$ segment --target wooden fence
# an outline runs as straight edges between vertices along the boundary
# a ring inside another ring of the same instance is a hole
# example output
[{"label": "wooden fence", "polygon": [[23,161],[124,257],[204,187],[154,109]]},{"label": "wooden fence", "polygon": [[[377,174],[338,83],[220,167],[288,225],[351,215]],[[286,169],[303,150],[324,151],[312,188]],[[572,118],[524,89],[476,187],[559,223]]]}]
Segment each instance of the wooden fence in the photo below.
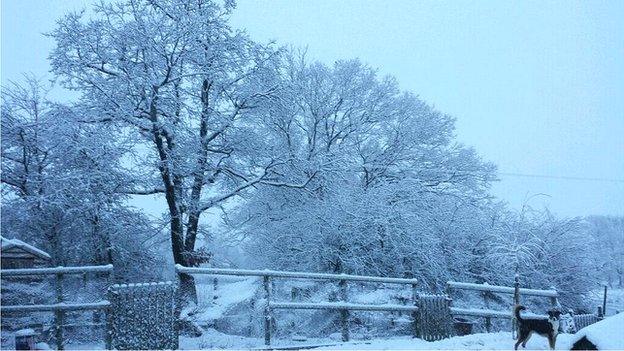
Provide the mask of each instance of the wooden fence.
[{"label": "wooden fence", "polygon": [[[354,310],[365,311],[403,311],[412,312],[415,333],[416,332],[417,315],[418,308],[417,279],[394,278],[338,274],[330,274],[261,270],[247,270],[187,267],[176,265],[177,274],[193,274],[239,276],[247,276],[262,277],[263,281],[265,306],[264,311],[264,323],[265,345],[270,346],[271,342],[271,330],[272,310],[281,309],[321,309],[336,310],[340,312],[342,341],[349,341],[349,312]],[[340,291],[340,302],[333,303],[277,302],[272,301],[271,281],[276,278],[322,280],[337,281]],[[361,282],[412,285],[412,306],[387,304],[380,305],[348,303],[348,282]]]},{"label": "wooden fence", "polygon": [[[449,281],[447,283],[447,293],[450,297],[453,290],[466,290],[481,291],[495,293],[508,294],[513,296],[512,305],[519,305],[521,296],[536,296],[549,298],[553,307],[558,307],[558,292],[554,289],[544,290],[520,288],[519,277],[515,277],[514,287],[500,286],[485,284],[477,284]],[[456,315],[482,317],[486,319],[486,329],[489,333],[491,329],[491,318],[496,318],[511,319],[512,323],[512,333],[515,333],[515,317],[510,310],[506,311],[501,311],[486,309],[468,309],[451,307],[451,314]],[[535,315],[541,317],[546,317],[539,315]]]},{"label": "wooden fence", "polygon": [[[64,349],[64,342],[63,329],[65,313],[75,311],[98,310],[104,310],[109,320],[110,316],[110,304],[108,300],[103,300],[91,303],[65,303],[64,298],[63,281],[65,275],[85,275],[91,273],[107,273],[109,281],[112,277],[113,265],[104,265],[100,266],[59,267],[47,268],[11,269],[4,269],[0,271],[0,275],[2,279],[14,277],[52,275],[56,276],[55,283],[56,304],[16,305],[0,306],[0,312],[7,312],[19,313],[32,312],[54,312],[54,327],[55,333],[56,349],[60,350]],[[110,349],[110,335],[106,332],[106,348]]]}]

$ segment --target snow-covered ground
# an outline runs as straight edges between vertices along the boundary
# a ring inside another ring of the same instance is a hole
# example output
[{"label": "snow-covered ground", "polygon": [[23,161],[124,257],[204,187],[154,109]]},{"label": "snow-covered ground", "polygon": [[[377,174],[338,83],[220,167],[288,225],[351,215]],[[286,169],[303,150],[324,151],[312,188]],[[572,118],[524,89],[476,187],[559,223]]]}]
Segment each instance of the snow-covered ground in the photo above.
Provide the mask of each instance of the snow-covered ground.
[{"label": "snow-covered ground", "polygon": [[[483,333],[451,338],[438,341],[430,342],[410,337],[381,338],[369,340],[354,341],[345,343],[328,339],[310,339],[298,342],[290,340],[275,340],[273,346],[277,348],[292,347],[304,347],[312,345],[324,345],[317,350],[446,350],[508,350],[513,349],[514,343],[510,332],[499,332],[497,333]],[[222,334],[210,329],[202,338],[180,338],[180,346],[183,349],[259,349],[264,348],[263,340],[259,338],[246,338]],[[532,336],[527,345],[527,350],[548,350],[548,342],[544,337]],[[559,334],[557,341],[556,349],[569,350],[575,336],[571,334]]]},{"label": "snow-covered ground", "polygon": [[[483,333],[451,338],[438,341],[430,342],[409,337],[404,337],[385,339],[381,339],[359,342],[342,343],[319,349],[339,349],[343,350],[347,349],[370,350],[404,350],[408,349],[415,350],[508,350],[513,349],[515,341],[513,340],[510,332],[500,332],[496,333]],[[534,336],[528,341],[526,350],[548,350],[548,342],[544,337]],[[569,334],[562,334],[558,336],[556,349],[569,350],[570,348],[573,335]]]}]

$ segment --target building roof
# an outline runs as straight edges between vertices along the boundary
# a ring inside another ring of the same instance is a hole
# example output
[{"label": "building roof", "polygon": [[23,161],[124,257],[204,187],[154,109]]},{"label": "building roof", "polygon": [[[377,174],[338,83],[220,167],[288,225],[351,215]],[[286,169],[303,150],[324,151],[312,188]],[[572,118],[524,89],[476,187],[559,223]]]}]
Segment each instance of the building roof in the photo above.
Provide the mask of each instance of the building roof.
[{"label": "building roof", "polygon": [[33,246],[22,241],[18,239],[8,239],[4,237],[0,236],[1,246],[1,252],[13,248],[17,248],[32,254],[42,259],[46,260],[50,260],[51,256],[46,252]]}]

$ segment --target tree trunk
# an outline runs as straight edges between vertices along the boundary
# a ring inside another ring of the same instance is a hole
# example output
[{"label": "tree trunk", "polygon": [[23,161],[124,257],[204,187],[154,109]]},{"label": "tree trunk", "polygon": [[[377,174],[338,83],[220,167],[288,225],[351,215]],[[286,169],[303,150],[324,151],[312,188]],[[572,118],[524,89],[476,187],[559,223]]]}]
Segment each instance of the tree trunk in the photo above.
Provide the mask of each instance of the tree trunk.
[{"label": "tree trunk", "polygon": [[[171,219],[170,226],[170,233],[174,263],[186,266],[187,264],[184,253],[183,211],[179,202],[180,200],[176,190],[176,177],[173,176],[173,171],[170,167],[172,163],[170,159],[173,150],[170,149],[172,137],[168,137],[159,125],[157,108],[158,94],[158,88],[154,86],[152,97],[150,104],[150,117],[152,124],[152,129],[153,139],[160,159],[159,168],[165,189],[165,195]],[[180,274],[180,292],[184,302],[190,300],[197,303],[197,296],[193,277],[186,274]]]},{"label": "tree trunk", "polygon": [[208,119],[210,114],[209,97],[209,92],[211,87],[211,83],[204,79],[201,90],[202,112],[201,117],[199,134],[200,146],[197,153],[197,164],[195,169],[190,201],[191,205],[189,212],[185,242],[185,249],[189,252],[194,251],[200,214],[199,207],[204,180],[206,165],[208,161],[208,148],[210,140],[208,140]]}]

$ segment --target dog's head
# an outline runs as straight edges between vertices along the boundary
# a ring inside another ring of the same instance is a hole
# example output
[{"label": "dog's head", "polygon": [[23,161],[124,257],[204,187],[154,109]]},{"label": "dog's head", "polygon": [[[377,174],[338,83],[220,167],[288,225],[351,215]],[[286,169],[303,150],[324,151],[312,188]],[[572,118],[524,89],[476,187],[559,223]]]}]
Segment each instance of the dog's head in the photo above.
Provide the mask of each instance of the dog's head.
[{"label": "dog's head", "polygon": [[551,320],[559,320],[561,315],[561,311],[554,309],[548,311],[548,318]]}]

